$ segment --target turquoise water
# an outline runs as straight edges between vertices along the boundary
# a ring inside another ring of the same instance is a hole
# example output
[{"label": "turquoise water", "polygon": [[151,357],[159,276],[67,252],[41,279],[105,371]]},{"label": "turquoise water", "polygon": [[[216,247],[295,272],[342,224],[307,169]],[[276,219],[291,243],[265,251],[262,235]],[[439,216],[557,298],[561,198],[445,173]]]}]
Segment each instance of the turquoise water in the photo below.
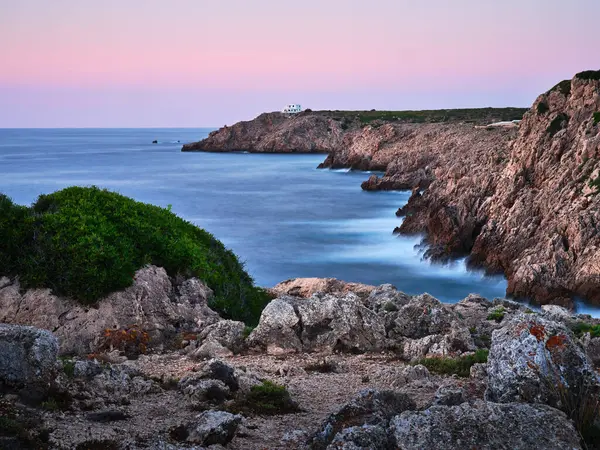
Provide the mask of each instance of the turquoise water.
[{"label": "turquoise water", "polygon": [[265,155],[253,154],[181,153],[182,143],[199,140],[208,134],[209,129],[0,129],[0,191],[22,204],[32,203],[38,195],[73,185],[95,185],[111,189],[141,201],[164,206],[171,205],[174,212],[208,230],[239,255],[259,285],[270,286],[291,277],[331,277],[370,284],[392,283],[399,289],[411,294],[427,292],[443,301],[455,302],[473,292],[491,298],[504,296],[507,282],[501,277],[486,277],[480,272],[467,270],[463,260],[442,266],[425,261],[416,246],[421,238],[393,236],[392,231],[400,222],[394,211],[409,199],[407,192],[364,192],[359,185],[369,174],[358,172],[319,170],[315,168],[324,159],[324,155]]}]

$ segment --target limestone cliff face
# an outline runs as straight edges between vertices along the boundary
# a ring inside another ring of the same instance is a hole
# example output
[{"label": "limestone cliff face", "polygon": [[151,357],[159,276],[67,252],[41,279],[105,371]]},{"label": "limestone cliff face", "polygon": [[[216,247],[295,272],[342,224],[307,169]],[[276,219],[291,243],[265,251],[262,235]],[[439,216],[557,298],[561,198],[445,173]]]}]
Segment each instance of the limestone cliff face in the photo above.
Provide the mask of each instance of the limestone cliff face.
[{"label": "limestone cliff face", "polygon": [[224,127],[211,133],[209,137],[199,142],[183,145],[183,151],[205,151],[218,152],[241,151],[268,153],[326,153],[334,150],[339,144],[345,128],[350,126],[344,122],[335,120],[323,114],[313,114],[308,111],[292,117],[287,117],[281,113],[275,112],[262,114],[253,120],[241,122],[229,127]]},{"label": "limestone cliff face", "polygon": [[[407,216],[397,231],[401,233],[426,232],[429,245],[428,255],[434,257],[468,253],[472,263],[506,274],[509,282],[507,293],[533,299],[541,303],[560,303],[569,305],[573,296],[579,295],[596,304],[600,303],[600,199],[590,182],[598,178],[600,170],[600,127],[593,115],[600,110],[600,80],[575,77],[572,81],[563,83],[539,97],[524,118],[514,142],[508,134],[505,141],[481,140],[475,145],[467,141],[457,141],[454,148],[435,147],[433,153],[438,166],[433,169],[432,181],[423,193],[415,191],[408,203],[399,213]],[[418,179],[410,179],[411,174],[427,169],[426,165],[407,166],[406,158],[400,158],[389,164],[385,177],[368,181],[364,188],[416,187]],[[402,184],[406,178],[412,183]]]},{"label": "limestone cliff face", "polygon": [[538,98],[523,120],[518,138],[512,147],[509,162],[499,175],[497,189],[484,209],[487,220],[473,248],[473,260],[505,271],[509,279],[509,291],[515,295],[530,296],[544,302],[578,294],[600,305],[600,196],[590,182],[598,178],[600,170],[600,125],[593,115],[600,110],[600,72],[596,72],[596,79],[590,74],[577,76],[569,83],[563,83]]}]

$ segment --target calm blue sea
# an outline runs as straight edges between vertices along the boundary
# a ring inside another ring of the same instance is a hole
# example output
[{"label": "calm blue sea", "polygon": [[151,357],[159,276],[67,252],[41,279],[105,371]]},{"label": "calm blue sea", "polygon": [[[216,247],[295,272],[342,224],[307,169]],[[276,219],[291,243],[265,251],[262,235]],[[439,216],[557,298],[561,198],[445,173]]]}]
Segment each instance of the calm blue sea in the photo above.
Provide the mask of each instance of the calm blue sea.
[{"label": "calm blue sea", "polygon": [[456,302],[471,293],[478,293],[489,298],[504,297],[506,282],[502,277],[486,277],[481,273],[466,270],[463,260],[445,266],[422,261],[422,255],[415,247],[421,239],[393,236],[392,231],[400,222],[394,211],[409,199],[407,192],[364,192],[359,185],[369,175],[363,172],[316,170],[317,165],[325,158],[321,155],[286,155],[181,153],[181,144],[204,138],[211,129],[0,129],[0,191],[22,204],[31,204],[39,195],[74,185],[95,185],[111,189],[141,201],[163,206],[171,205],[174,212],[208,230],[240,256],[259,285],[270,286],[291,277],[331,277],[371,284],[391,283],[409,294],[428,292],[443,301]]}]

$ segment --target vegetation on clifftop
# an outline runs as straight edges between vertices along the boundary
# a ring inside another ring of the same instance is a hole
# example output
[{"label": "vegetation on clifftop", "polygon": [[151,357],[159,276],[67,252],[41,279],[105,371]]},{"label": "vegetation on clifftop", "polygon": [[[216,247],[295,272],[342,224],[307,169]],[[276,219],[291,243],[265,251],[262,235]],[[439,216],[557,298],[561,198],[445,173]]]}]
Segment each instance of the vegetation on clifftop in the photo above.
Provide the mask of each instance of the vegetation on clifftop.
[{"label": "vegetation on clifftop", "polygon": [[235,255],[209,233],[178,217],[167,209],[138,202],[118,194],[97,188],[72,187],[47,195],[43,195],[30,207],[15,205],[7,196],[0,195],[0,275],[18,276],[23,288],[50,287],[55,294],[68,296],[86,304],[92,303],[111,293],[131,286],[136,271],[149,263],[164,267],[170,276],[199,277],[215,292],[210,305],[227,318],[244,321],[249,324],[256,324],[268,299],[266,292],[254,286],[253,281]]},{"label": "vegetation on clifftop", "polygon": [[460,109],[427,110],[415,111],[379,111],[375,110],[367,111],[319,111],[319,113],[325,113],[332,116],[333,120],[340,120],[344,118],[356,118],[363,124],[368,124],[375,121],[416,123],[433,123],[456,122],[478,123],[485,124],[495,121],[501,121],[520,120],[528,109],[526,108],[482,108]]}]

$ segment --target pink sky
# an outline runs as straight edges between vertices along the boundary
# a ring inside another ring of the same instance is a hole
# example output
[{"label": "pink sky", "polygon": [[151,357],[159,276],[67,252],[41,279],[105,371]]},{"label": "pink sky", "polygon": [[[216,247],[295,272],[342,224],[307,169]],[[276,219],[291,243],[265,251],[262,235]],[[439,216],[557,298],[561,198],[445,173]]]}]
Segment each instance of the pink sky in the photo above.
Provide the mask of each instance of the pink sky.
[{"label": "pink sky", "polygon": [[0,2],[0,127],[26,126],[216,126],[251,117],[265,110],[279,109],[286,103],[299,103],[314,109],[403,109],[493,106],[528,106],[540,92],[581,70],[600,68],[600,52],[597,41],[600,0],[507,0],[500,2],[489,0],[373,0],[369,2],[349,0],[305,0],[298,2],[279,0],[225,0],[210,2],[202,0],[105,0],[97,3],[78,0],[10,0]]}]

